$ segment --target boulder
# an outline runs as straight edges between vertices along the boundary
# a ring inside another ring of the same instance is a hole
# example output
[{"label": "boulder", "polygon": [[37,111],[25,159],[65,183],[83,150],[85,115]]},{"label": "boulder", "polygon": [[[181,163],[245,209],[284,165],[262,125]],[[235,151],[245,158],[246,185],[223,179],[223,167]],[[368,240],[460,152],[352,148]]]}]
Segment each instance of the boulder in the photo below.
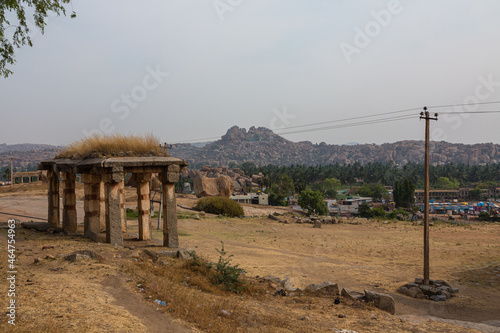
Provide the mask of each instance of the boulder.
[{"label": "boulder", "polygon": [[371,302],[377,307],[384,311],[388,312],[392,314],[395,314],[395,301],[390,295],[364,290],[365,294],[365,298],[367,302]]},{"label": "boulder", "polygon": [[200,177],[199,176],[194,179],[194,190],[197,197],[216,196],[221,196],[228,197],[232,194],[234,187],[233,181],[229,176],[221,175],[216,178]]},{"label": "boulder", "polygon": [[281,281],[280,282],[281,285],[285,291],[295,291],[296,289],[293,285],[290,279],[291,278],[286,277]]},{"label": "boulder", "polygon": [[365,297],[363,293],[348,289],[344,288],[343,288],[340,295],[348,299],[355,300],[361,300]]},{"label": "boulder", "polygon": [[312,293],[316,293],[317,295],[328,296],[335,296],[339,294],[339,291],[338,286],[336,283],[326,282],[326,281],[320,284],[311,284],[306,287],[305,290]]}]

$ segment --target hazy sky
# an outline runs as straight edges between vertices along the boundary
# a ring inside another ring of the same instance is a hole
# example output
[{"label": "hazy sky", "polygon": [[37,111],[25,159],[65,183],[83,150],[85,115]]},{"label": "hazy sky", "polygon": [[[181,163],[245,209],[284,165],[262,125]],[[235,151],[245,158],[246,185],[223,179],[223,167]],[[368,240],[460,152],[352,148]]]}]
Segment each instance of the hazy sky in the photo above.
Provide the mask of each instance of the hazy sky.
[{"label": "hazy sky", "polygon": [[[16,52],[17,64],[10,67],[15,73],[7,79],[0,78],[1,120],[0,143],[31,143],[68,144],[98,130],[107,133],[155,134],[163,141],[174,143],[219,136],[232,126],[282,128],[281,132],[305,129],[294,126],[422,107],[477,102],[500,101],[500,2],[492,0],[387,1],[281,0],[189,0],[123,1],[74,0],[68,11],[75,10],[78,18],[50,17],[44,36],[33,30],[33,48],[25,47]],[[424,138],[424,123],[418,120],[419,110],[380,116],[385,118],[414,115],[414,119],[284,135],[289,140],[341,144],[349,142],[380,143]],[[439,115],[439,122],[432,122],[432,139],[466,143],[487,142],[500,143],[500,113],[474,115]],[[500,104],[485,104],[468,110],[500,110]],[[430,112],[452,112],[454,108],[438,108]],[[467,111],[462,107],[454,111]]]}]

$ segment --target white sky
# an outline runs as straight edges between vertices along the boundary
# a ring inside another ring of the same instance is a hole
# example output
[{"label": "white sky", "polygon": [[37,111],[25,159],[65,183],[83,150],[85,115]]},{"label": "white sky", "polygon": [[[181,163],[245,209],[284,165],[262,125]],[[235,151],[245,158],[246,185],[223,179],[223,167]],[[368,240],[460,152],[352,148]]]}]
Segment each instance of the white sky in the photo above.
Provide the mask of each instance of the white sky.
[{"label": "white sky", "polygon": [[[100,127],[109,133],[155,134],[163,141],[174,143],[223,135],[230,126],[280,128],[433,105],[459,104],[472,101],[500,101],[500,2],[492,0],[387,1],[281,0],[178,0],[124,1],[72,0],[78,18],[50,17],[45,35],[35,34],[33,38],[34,48],[25,47],[16,52],[17,64],[9,68],[15,73],[7,79],[0,78],[1,120],[0,143],[43,143],[65,145]],[[378,143],[424,139],[424,128],[416,109],[414,119],[339,129],[284,135],[291,140],[341,144],[349,142]],[[467,116],[440,116],[439,122],[432,122],[432,139],[466,143],[487,142],[500,143],[500,113]],[[500,104],[479,106],[476,110],[500,110]],[[346,57],[340,46],[357,50]],[[156,80],[149,72],[160,71]],[[440,112],[453,110],[442,108],[429,111]],[[368,31],[368,36],[360,36],[359,31]]]}]

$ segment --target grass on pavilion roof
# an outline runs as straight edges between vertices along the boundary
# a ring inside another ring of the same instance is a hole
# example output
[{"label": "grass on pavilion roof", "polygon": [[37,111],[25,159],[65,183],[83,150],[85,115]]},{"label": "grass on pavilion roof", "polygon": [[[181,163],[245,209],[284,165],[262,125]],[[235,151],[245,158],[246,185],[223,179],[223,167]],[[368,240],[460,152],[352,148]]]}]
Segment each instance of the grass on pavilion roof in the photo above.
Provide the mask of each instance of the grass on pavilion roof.
[{"label": "grass on pavilion roof", "polygon": [[60,152],[55,158],[58,159],[81,159],[111,157],[151,157],[153,156],[164,157],[170,156],[164,152],[164,148],[160,146],[160,141],[152,135],[139,136],[115,134],[110,136],[100,135],[96,135],[74,142]]}]

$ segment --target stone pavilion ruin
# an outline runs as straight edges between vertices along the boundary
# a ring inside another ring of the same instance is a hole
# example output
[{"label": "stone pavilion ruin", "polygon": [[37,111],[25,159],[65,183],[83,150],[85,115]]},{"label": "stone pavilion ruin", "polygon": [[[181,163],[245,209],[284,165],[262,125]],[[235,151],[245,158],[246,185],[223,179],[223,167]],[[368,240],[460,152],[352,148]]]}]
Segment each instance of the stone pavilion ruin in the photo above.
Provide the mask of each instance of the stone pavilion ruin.
[{"label": "stone pavilion ruin", "polygon": [[124,176],[130,172],[137,182],[137,196],[139,240],[152,240],[152,232],[150,210],[150,181],[153,174],[158,174],[162,187],[162,205],[163,245],[174,249],[179,246],[178,236],[175,191],[175,183],[178,182],[180,173],[187,167],[188,163],[184,160],[172,157],[150,156],[147,157],[110,157],[79,159],[67,159],[57,158],[40,162],[38,169],[47,171],[48,183],[48,222],[53,227],[61,227],[60,204],[60,177],[62,181],[62,230],[67,233],[77,233],[76,188],[76,175],[81,174],[84,185],[84,236],[96,240],[100,232],[105,229],[106,235],[106,242],[114,245],[123,246],[123,234],[126,230],[126,217],[124,197]]}]

